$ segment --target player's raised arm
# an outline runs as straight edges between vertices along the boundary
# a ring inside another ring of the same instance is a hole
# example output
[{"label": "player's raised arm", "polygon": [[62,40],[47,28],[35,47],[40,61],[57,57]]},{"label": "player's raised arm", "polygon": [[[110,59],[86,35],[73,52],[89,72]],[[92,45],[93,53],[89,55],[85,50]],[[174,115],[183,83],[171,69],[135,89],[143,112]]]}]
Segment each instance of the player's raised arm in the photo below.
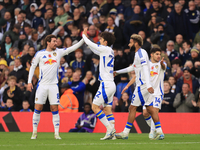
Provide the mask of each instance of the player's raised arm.
[{"label": "player's raised arm", "polygon": [[81,45],[85,42],[84,41],[82,38],[79,42],[68,48],[65,48],[64,47],[62,56],[67,55],[72,52],[79,48],[81,46],[83,46]]},{"label": "player's raised arm", "polygon": [[134,71],[134,67],[133,64],[129,66],[129,67],[115,71],[114,70],[115,75],[126,73],[133,71]]},{"label": "player's raised arm", "polygon": [[33,88],[32,83],[32,78],[34,74],[35,69],[39,62],[39,58],[38,53],[40,52],[37,52],[34,57],[32,61],[31,66],[29,71],[28,80],[28,90],[31,91],[32,91]]}]

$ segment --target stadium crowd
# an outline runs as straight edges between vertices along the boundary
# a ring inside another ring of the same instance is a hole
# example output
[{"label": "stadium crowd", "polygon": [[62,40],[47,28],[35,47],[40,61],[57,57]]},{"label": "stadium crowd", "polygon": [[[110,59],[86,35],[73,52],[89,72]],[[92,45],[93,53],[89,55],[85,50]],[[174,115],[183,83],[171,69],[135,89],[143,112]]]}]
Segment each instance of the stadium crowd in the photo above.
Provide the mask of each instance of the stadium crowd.
[{"label": "stadium crowd", "polygon": [[[164,89],[164,93],[161,112],[200,112],[200,0],[189,1],[187,0],[36,0],[0,0],[0,83],[0,111],[32,111],[34,106],[35,94],[39,77],[39,67],[36,68],[32,81],[34,88],[32,92],[26,89],[27,85],[28,75],[32,60],[37,51],[43,49],[43,41],[46,36],[50,34],[57,36],[57,48],[67,48],[78,42],[82,37],[82,32],[85,27],[88,27],[89,40],[99,44],[99,34],[105,30],[114,34],[116,38],[113,48],[115,56],[114,63],[114,70],[118,70],[127,67],[133,63],[134,53],[134,49],[130,49],[128,46],[131,34],[138,34],[142,36],[144,43],[142,47],[146,50],[150,58],[150,49],[153,47],[159,47],[162,51],[162,56],[167,64],[167,69],[165,74]],[[59,111],[68,112],[82,112],[85,103],[91,103],[98,89],[99,85],[98,77],[99,75],[99,56],[93,53],[85,43],[82,47],[62,58],[60,62],[60,67],[58,71],[60,94],[60,102]],[[134,71],[128,74],[124,74],[115,77],[115,82],[117,87],[113,102],[113,111],[118,112],[127,112],[131,101],[132,94],[135,88],[134,84],[123,94],[120,93],[134,75]],[[44,111],[49,111],[48,100],[44,107]],[[149,74],[154,77],[154,71]]]}]

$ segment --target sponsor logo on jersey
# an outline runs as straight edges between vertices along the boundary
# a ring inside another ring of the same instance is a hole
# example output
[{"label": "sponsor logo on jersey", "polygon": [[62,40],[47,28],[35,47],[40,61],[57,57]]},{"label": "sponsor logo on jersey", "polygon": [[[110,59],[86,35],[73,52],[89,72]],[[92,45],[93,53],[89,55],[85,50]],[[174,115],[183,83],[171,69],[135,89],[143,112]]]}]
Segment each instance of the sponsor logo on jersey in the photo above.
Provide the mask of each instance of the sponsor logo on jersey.
[{"label": "sponsor logo on jersey", "polygon": [[57,54],[58,53],[54,52],[53,55],[56,56]]},{"label": "sponsor logo on jersey", "polygon": [[47,58],[45,55],[41,58]]},{"label": "sponsor logo on jersey", "polygon": [[154,76],[159,74],[158,73],[153,71],[150,71],[150,76]]},{"label": "sponsor logo on jersey", "polygon": [[49,59],[45,62],[43,63],[46,64],[52,65],[53,63],[57,63],[57,61],[52,59]]}]

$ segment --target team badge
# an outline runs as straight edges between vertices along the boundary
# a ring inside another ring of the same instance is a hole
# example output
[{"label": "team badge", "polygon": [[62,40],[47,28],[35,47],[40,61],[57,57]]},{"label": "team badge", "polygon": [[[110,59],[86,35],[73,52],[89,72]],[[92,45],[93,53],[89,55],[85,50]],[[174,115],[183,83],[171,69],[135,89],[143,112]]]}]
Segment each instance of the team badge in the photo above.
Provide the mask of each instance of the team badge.
[{"label": "team badge", "polygon": [[156,65],[155,67],[157,70],[158,66],[158,65]]},{"label": "team badge", "polygon": [[38,99],[39,98],[34,99],[37,101]]},{"label": "team badge", "polygon": [[57,55],[55,51],[53,54],[55,57]]}]

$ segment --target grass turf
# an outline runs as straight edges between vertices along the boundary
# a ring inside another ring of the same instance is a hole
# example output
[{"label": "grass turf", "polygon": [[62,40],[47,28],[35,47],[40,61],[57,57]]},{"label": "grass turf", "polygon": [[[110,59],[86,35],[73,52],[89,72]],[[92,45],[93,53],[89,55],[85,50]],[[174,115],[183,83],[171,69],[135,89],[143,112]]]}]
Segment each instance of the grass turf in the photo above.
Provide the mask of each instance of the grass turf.
[{"label": "grass turf", "polygon": [[38,133],[38,137],[35,141],[30,139],[32,133],[9,132],[0,132],[0,150],[25,150],[23,149],[30,150],[49,150],[53,149],[54,150],[125,150],[129,149],[140,150],[182,150],[200,150],[200,135],[194,135],[172,134],[166,134],[164,140],[148,140],[148,134],[129,134],[129,140],[112,140],[100,141],[100,137],[104,137],[105,134],[99,133],[60,133],[62,140],[54,140],[54,133]]}]

